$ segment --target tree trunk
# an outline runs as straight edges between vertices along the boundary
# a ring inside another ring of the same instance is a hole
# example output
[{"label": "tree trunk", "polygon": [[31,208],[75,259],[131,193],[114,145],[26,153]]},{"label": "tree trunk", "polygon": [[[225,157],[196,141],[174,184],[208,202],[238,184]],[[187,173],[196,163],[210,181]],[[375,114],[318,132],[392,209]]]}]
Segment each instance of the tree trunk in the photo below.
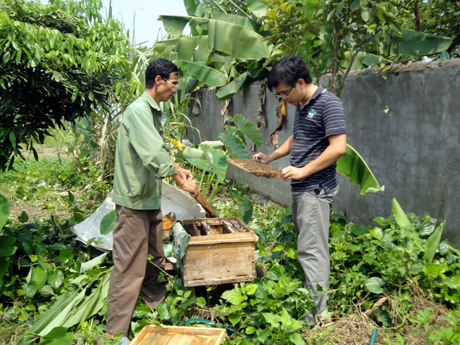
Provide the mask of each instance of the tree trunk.
[{"label": "tree trunk", "polygon": [[52,132],[55,143],[56,148],[57,152],[58,161],[60,166],[62,166],[62,160],[61,162],[60,152],[56,137],[55,132],[54,128]]}]

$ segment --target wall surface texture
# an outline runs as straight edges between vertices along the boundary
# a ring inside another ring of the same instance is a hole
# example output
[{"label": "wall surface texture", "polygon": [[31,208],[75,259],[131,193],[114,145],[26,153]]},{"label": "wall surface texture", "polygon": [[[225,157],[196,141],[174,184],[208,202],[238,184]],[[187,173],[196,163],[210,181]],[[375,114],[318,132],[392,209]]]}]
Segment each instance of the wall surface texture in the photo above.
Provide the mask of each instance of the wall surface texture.
[{"label": "wall surface texture", "polygon": [[[460,247],[460,91],[460,63],[459,59],[429,64],[415,63],[408,66],[396,66],[383,74],[370,70],[354,72],[348,77],[341,98],[344,103],[347,125],[347,141],[363,156],[381,185],[385,185],[385,191],[372,195],[361,196],[358,187],[339,173],[340,190],[334,200],[333,208],[335,212],[346,215],[350,221],[360,224],[372,224],[372,220],[378,216],[388,217],[391,213],[391,199],[395,197],[406,213],[412,212],[422,217],[426,212],[440,221],[446,220],[444,234],[455,246]],[[189,114],[194,126],[200,130],[201,140],[218,140],[218,134],[222,132],[222,103],[215,98],[216,90],[203,91],[201,113],[197,116]],[[254,191],[284,205],[291,204],[290,185],[279,179],[268,179],[255,177],[230,166],[227,175],[241,183],[249,185]],[[257,116],[259,93],[262,84],[254,83],[233,97],[232,114],[243,114],[248,120],[256,122]],[[277,126],[276,107],[278,102],[267,89],[265,113],[268,127],[261,127],[264,144],[259,150],[270,154],[276,148],[267,146],[270,135]],[[278,133],[280,146],[292,133],[294,107],[288,105],[288,121],[283,130]],[[270,164],[279,169],[289,165],[290,160],[286,157]],[[190,135],[192,141],[198,142],[197,131]]]}]

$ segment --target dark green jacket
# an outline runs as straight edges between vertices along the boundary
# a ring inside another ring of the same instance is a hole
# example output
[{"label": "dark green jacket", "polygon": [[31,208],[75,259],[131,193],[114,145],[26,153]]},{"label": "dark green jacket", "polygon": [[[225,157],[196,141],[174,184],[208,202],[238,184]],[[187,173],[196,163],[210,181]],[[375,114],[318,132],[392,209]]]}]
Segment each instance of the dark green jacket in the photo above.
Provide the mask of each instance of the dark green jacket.
[{"label": "dark green jacket", "polygon": [[116,148],[114,185],[113,194],[113,203],[137,210],[152,210],[161,208],[161,179],[178,173],[175,166],[171,160],[162,137],[163,129],[162,113],[160,108],[148,93],[144,92],[141,97],[128,106],[124,112],[119,131]]}]

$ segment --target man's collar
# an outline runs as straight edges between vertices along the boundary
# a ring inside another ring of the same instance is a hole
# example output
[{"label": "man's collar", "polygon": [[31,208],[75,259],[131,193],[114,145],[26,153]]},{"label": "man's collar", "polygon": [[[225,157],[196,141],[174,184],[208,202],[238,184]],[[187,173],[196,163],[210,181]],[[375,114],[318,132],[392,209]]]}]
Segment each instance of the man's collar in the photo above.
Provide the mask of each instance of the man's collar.
[{"label": "man's collar", "polygon": [[323,87],[319,85],[315,91],[310,99],[303,105],[302,106],[299,102],[299,107],[301,111],[307,104],[308,104],[313,100],[317,99],[322,93],[326,91]]},{"label": "man's collar", "polygon": [[150,94],[145,91],[144,91],[141,97],[145,98],[149,104],[152,108],[158,111],[162,111],[161,110],[159,106],[155,101],[150,95]]}]

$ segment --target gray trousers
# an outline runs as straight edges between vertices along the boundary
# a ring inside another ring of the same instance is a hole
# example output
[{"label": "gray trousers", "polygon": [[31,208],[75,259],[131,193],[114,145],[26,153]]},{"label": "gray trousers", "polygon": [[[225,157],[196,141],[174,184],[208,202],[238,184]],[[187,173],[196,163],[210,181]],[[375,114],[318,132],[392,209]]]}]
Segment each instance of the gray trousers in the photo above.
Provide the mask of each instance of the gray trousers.
[{"label": "gray trousers", "polygon": [[114,264],[110,278],[108,297],[107,324],[107,332],[112,334],[121,333],[128,334],[131,318],[141,289],[141,296],[150,306],[155,307],[166,298],[166,282],[158,282],[159,269],[147,261],[148,254],[154,256],[153,263],[163,269],[165,262],[165,256],[162,241],[163,231],[162,210],[136,210],[116,205],[117,217],[113,232],[113,258]]},{"label": "gray trousers", "polygon": [[[305,288],[310,288],[312,298],[316,306],[318,316],[327,309],[327,292],[329,284],[330,266],[330,258],[328,245],[329,237],[329,224],[330,208],[332,203],[333,197],[337,192],[338,188],[326,193],[322,187],[313,191],[301,192],[292,192],[292,215],[297,234],[297,255],[306,279]],[[316,323],[313,313],[310,313],[305,316],[305,320],[315,325]],[[318,285],[322,287],[323,292],[318,289]]]}]

